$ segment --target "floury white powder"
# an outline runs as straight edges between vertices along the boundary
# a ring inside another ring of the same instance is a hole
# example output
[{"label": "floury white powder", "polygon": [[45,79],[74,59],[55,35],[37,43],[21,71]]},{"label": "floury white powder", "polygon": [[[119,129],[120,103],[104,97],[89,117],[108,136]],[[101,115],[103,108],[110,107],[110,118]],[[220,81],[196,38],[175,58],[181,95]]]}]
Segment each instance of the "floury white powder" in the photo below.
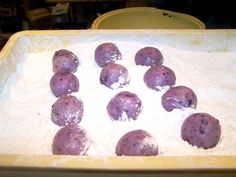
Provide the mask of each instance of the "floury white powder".
[{"label": "floury white powder", "polygon": [[[79,124],[86,129],[92,141],[92,143],[87,153],[88,155],[103,156],[111,156],[115,155],[115,147],[119,139],[127,132],[137,129],[142,129],[154,136],[158,144],[160,155],[236,155],[235,147],[236,141],[234,134],[236,131],[236,98],[235,94],[236,86],[235,78],[236,72],[236,64],[235,59],[236,53],[216,52],[218,53],[196,52],[186,51],[158,44],[149,44],[144,41],[135,42],[131,38],[130,42],[117,40],[110,41],[98,40],[96,42],[80,43],[76,43],[65,48],[75,53],[78,57],[80,61],[80,65],[75,75],[79,78],[80,86],[79,92],[73,94],[82,100],[84,104],[84,116]],[[51,121],[51,106],[58,99],[52,95],[49,85],[50,80],[53,74],[52,69],[52,57],[55,51],[40,51],[42,52],[30,53],[19,59],[16,72],[10,75],[0,95],[0,107],[1,121],[0,128],[1,132],[0,137],[1,144],[0,151],[1,154],[52,154],[51,146],[53,138],[56,133],[60,128]],[[183,111],[175,110],[172,112],[166,112],[161,105],[161,97],[165,90],[159,92],[149,89],[143,81],[143,77],[148,68],[144,66],[136,66],[134,60],[135,53],[141,48],[148,46],[157,47],[162,53],[164,57],[164,64],[174,71],[176,76],[176,85],[184,85],[193,89],[197,96],[198,100],[197,110],[187,109]],[[215,147],[209,150],[199,149],[190,145],[182,140],[180,134],[181,126],[186,117],[195,112],[206,112],[217,118],[220,122],[222,130],[222,135],[219,144]],[[101,69],[94,61],[94,52],[96,47],[103,42],[112,42],[116,44],[122,53],[122,60],[117,62],[123,65],[127,68],[130,78],[130,83],[122,88],[114,89],[110,89],[101,84],[99,80]],[[112,121],[107,113],[106,107],[111,98],[121,91],[129,91],[137,94],[142,102],[143,108],[137,120],[121,121]]]}]

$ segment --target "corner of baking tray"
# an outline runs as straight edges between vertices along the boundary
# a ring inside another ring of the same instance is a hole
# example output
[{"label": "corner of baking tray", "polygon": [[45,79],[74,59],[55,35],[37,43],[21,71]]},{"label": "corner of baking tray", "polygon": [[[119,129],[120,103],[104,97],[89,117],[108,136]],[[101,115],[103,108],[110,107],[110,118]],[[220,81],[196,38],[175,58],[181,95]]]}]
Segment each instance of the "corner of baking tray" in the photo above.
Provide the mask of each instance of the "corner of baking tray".
[{"label": "corner of baking tray", "polygon": [[26,35],[26,34],[30,32],[26,31],[19,31],[21,32],[17,32],[11,35],[4,46],[0,52],[0,61],[4,59],[10,52],[17,40],[19,38],[22,36]]},{"label": "corner of baking tray", "polygon": [[[26,30],[24,31],[20,31],[15,33],[11,35],[6,43],[0,52],[0,61],[1,61],[8,56],[14,46],[16,42],[20,37],[34,35],[35,33],[38,34],[38,33],[41,34],[46,33],[42,31],[44,30]],[[46,30],[44,31],[48,31],[50,30]]]}]

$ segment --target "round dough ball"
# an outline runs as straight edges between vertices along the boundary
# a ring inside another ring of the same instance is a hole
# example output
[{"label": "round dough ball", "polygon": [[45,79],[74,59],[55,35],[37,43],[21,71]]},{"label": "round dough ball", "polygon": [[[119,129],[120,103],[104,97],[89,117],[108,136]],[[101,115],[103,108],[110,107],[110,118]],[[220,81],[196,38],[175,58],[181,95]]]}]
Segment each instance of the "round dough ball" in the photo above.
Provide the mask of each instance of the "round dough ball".
[{"label": "round dough ball", "polygon": [[96,48],[95,53],[95,60],[98,65],[102,67],[104,66],[108,63],[113,63],[117,60],[119,60],[123,57],[122,56],[119,50],[115,44],[111,43],[104,43],[102,44],[101,44]]},{"label": "round dough ball", "polygon": [[135,57],[135,61],[136,65],[149,66],[153,66],[162,65],[163,61],[164,61],[162,53],[157,48],[153,47],[146,47],[141,49],[136,53]]},{"label": "round dough ball", "polygon": [[74,125],[80,122],[83,116],[84,108],[83,103],[79,98],[78,100],[75,96],[69,95],[65,96],[63,96],[56,101],[52,106],[51,113],[51,120],[56,124],[60,126],[73,125]]},{"label": "round dough ball", "polygon": [[147,86],[152,89],[155,90],[159,91],[163,89],[163,88],[168,86],[169,87],[173,86],[175,84],[176,78],[174,72],[169,68],[165,66],[156,66],[149,68],[145,73],[144,77],[144,81]]},{"label": "round dough ball", "polygon": [[116,146],[116,155],[121,156],[154,156],[158,155],[158,145],[156,139],[151,135],[147,132],[143,130],[134,130],[127,133],[121,137]]},{"label": "round dough ball", "polygon": [[68,50],[62,49],[57,51],[54,54],[52,62],[53,64],[53,70],[55,73],[60,72],[75,72],[77,70],[79,63],[78,57],[72,52]]},{"label": "round dough ball", "polygon": [[181,131],[181,136],[183,140],[188,142],[190,144],[199,148],[202,148],[206,149],[215,147],[218,143],[220,139],[221,133],[221,128],[220,124],[218,120],[212,116],[206,113],[197,113],[190,115],[184,122]]},{"label": "round dough ball", "polygon": [[53,154],[60,155],[85,155],[90,146],[91,142],[91,141],[85,129],[80,126],[76,125],[69,125],[62,128],[58,131],[54,137],[52,147]]},{"label": "round dough ball", "polygon": [[114,89],[120,88],[123,87],[128,84],[130,80],[129,78],[129,74],[127,69],[123,66],[118,64],[112,63],[107,63],[102,69],[100,76],[100,80],[101,84],[102,84],[109,88]]},{"label": "round dough ball", "polygon": [[162,105],[165,110],[169,112],[172,111],[174,110],[172,109],[179,109],[181,110],[185,108],[196,108],[197,104],[197,98],[193,90],[185,86],[176,86],[178,87],[173,87],[168,90],[162,97]]},{"label": "round dough ball", "polygon": [[79,90],[79,81],[75,75],[71,73],[55,73],[52,77],[50,81],[50,87],[53,93],[56,97],[60,97],[64,95],[70,94]]},{"label": "round dough ball", "polygon": [[123,121],[131,119],[136,120],[142,109],[142,103],[138,96],[136,94],[126,91],[124,91],[119,93],[112,98],[108,104],[107,109],[108,113],[110,116],[112,120],[121,121]]}]

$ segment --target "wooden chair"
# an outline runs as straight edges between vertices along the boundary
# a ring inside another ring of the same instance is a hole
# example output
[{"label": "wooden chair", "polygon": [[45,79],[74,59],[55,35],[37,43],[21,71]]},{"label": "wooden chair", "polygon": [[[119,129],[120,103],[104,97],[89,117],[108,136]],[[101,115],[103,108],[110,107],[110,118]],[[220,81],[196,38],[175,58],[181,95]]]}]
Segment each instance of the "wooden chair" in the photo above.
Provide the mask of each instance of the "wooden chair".
[{"label": "wooden chair", "polygon": [[44,1],[40,0],[22,0],[22,3],[23,1],[26,16],[32,30],[33,29],[50,29],[52,25],[51,22],[51,18],[50,11],[44,5]]}]

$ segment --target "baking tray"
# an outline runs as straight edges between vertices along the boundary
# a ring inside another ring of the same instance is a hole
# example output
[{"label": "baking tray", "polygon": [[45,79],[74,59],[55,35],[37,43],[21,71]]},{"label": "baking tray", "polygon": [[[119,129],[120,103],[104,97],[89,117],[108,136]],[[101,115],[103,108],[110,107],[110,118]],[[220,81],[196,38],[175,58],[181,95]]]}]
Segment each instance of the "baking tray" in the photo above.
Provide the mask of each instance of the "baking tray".
[{"label": "baking tray", "polygon": [[[128,37],[132,39],[157,40],[166,45],[186,51],[197,51],[215,53],[213,52],[232,53],[236,52],[236,30],[66,30],[50,31],[25,31],[14,34],[9,40],[3,49],[0,54],[0,75],[1,73],[0,86],[1,91],[10,74],[15,72],[16,68],[7,68],[8,62],[15,63],[20,55],[24,55],[28,53],[35,53],[45,51],[53,51],[61,47],[58,43],[62,44],[64,48],[68,48],[76,42],[80,42],[80,36],[82,41],[85,41],[91,37],[102,37],[106,38],[110,36],[114,36],[124,38]],[[110,156],[106,157],[100,156],[75,156],[28,154],[6,154],[2,153],[0,156],[0,165],[3,169],[14,168],[46,169],[67,170],[92,171],[97,171],[94,175],[98,174],[102,171],[125,171],[123,174],[127,172],[133,172],[138,173],[142,171],[163,172],[169,171],[176,172],[190,171],[194,172],[202,170],[211,171],[230,171],[230,174],[234,174],[236,167],[236,155],[215,155],[167,156],[163,155],[154,157],[122,157]],[[236,90],[234,90],[232,97],[236,98]]]}]

